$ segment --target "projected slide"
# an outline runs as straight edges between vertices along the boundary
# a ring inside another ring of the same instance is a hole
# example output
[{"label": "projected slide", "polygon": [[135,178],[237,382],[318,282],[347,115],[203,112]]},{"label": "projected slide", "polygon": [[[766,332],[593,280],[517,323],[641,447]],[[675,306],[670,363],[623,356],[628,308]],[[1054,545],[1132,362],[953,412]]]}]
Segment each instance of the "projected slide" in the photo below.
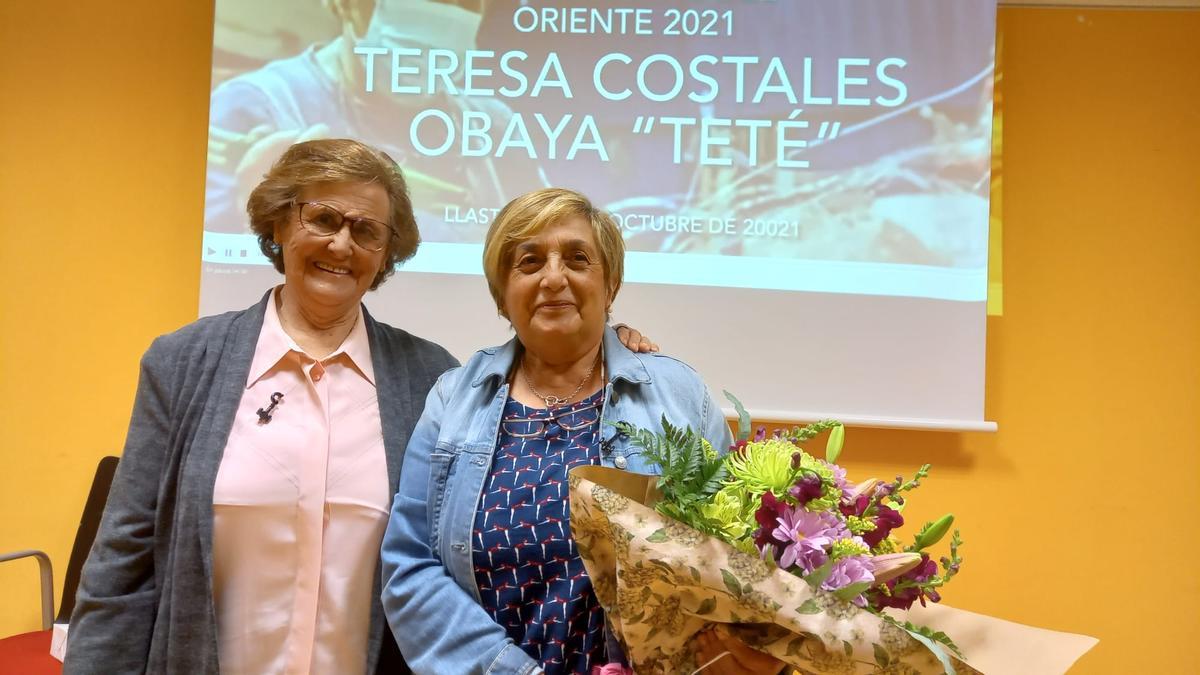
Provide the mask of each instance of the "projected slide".
[{"label": "projected slide", "polygon": [[613,307],[614,320],[631,323],[698,370],[715,390],[730,389],[760,419],[801,421],[832,417],[854,424],[986,430],[983,408],[995,0],[724,0],[661,2],[466,0],[217,0],[200,311],[209,314],[249,306],[280,279],[247,229],[246,196],[290,143],[321,137],[352,137],[382,148],[404,168],[424,243],[397,275],[365,299],[375,317],[440,343],[461,359],[513,336],[496,310],[481,274],[482,237],[504,203],[526,191],[548,185],[577,188],[617,217],[627,245],[624,285]]},{"label": "projected slide", "polygon": [[550,184],[577,188],[614,213],[624,230],[629,251],[626,281],[982,301],[985,297],[994,1],[938,1],[815,0],[667,3],[365,1],[345,29],[317,1],[282,3],[218,1],[203,258],[213,264],[266,265],[246,227],[244,198],[282,148],[299,139],[347,136],[382,147],[405,168],[424,242],[407,272],[480,274],[481,237],[500,207],[523,191]]}]

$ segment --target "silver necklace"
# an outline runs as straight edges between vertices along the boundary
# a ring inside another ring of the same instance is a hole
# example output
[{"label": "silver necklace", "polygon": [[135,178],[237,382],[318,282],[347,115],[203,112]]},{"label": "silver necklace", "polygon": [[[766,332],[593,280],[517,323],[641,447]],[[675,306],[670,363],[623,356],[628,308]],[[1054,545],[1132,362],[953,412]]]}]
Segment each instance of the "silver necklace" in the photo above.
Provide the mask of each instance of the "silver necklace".
[{"label": "silver necklace", "polygon": [[576,388],[568,395],[564,398],[553,395],[545,395],[538,391],[532,384],[524,367],[524,359],[522,361],[520,370],[523,378],[531,392],[544,401],[547,408],[553,408],[567,404],[580,392],[583,387],[590,379],[601,356],[601,350],[585,375]]}]

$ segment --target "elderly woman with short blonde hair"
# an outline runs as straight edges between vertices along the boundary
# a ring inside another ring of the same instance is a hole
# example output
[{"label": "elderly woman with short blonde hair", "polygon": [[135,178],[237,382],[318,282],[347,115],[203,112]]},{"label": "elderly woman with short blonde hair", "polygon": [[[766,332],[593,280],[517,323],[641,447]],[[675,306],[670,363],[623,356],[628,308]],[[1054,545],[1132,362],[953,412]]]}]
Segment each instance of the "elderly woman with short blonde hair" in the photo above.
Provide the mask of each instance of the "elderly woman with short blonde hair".
[{"label": "elderly woman with short blonde hair", "polygon": [[483,255],[485,274],[499,313],[510,320],[516,336],[505,345],[479,351],[463,366],[445,373],[433,387],[408,447],[400,486],[383,544],[384,606],[396,640],[415,673],[586,673],[621,655],[609,646],[605,621],[570,533],[566,473],[575,466],[595,463],[641,473],[654,470],[610,423],[620,421],[655,428],[661,417],[698,430],[717,448],[728,448],[732,437],[723,414],[699,376],[686,364],[665,355],[629,353],[604,322],[622,282],[624,245],[615,221],[577,192],[551,187],[516,198],[501,210],[487,235]]}]

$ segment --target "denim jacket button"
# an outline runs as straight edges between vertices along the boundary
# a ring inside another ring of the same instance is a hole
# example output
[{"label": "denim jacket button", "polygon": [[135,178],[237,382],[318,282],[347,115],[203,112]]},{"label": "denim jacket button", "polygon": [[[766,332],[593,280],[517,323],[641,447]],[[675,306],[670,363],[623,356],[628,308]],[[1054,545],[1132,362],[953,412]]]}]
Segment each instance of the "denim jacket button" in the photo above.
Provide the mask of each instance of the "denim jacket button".
[{"label": "denim jacket button", "polygon": [[472,457],[472,463],[478,466],[480,466],[486,463],[486,457],[482,455],[476,455]]},{"label": "denim jacket button", "polygon": [[625,457],[621,456],[615,457],[614,463],[617,468],[622,470],[626,468],[628,463]]},{"label": "denim jacket button", "polygon": [[462,552],[466,550],[466,546],[463,542],[453,543],[451,547],[455,552]]}]

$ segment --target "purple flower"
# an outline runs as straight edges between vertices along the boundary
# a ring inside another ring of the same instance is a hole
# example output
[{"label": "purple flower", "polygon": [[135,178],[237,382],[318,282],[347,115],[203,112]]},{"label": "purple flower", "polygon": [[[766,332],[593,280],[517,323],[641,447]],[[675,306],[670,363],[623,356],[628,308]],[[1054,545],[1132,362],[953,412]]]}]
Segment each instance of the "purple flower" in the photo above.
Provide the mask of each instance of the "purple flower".
[{"label": "purple flower", "polygon": [[777,519],[778,525],[772,534],[777,539],[787,542],[797,542],[808,539],[820,539],[823,545],[830,545],[834,539],[848,538],[850,534],[843,523],[833,513],[823,512],[811,512],[801,508],[784,505],[783,511]]},{"label": "purple flower", "polygon": [[922,582],[927,580],[937,574],[937,566],[935,562],[927,556],[929,555],[922,553],[922,561],[911,573],[911,579]]},{"label": "purple flower", "polygon": [[809,501],[821,497],[823,493],[823,487],[819,476],[813,473],[807,473],[788,490],[788,494],[801,506],[805,506]]},{"label": "purple flower", "polygon": [[866,495],[860,495],[851,501],[842,501],[839,506],[840,512],[846,516],[862,516],[870,502],[870,498]]},{"label": "purple flower", "polygon": [[863,541],[872,549],[888,536],[893,529],[902,526],[904,522],[902,515],[897,511],[885,505],[880,504],[874,520],[877,529],[862,534]]},{"label": "purple flower", "polygon": [[773,493],[767,491],[761,497],[761,505],[755,514],[755,518],[758,524],[768,536],[776,525],[779,518],[785,514],[789,508],[787,504],[778,500]]},{"label": "purple flower", "polygon": [[777,541],[771,536],[776,527],[779,517],[783,515],[788,507],[785,503],[780,501],[770,492],[765,492],[761,498],[761,505],[754,515],[759,527],[754,534],[754,541],[756,546],[762,553],[765,558],[769,550],[774,554],[773,559],[778,560],[783,552],[785,542]]},{"label": "purple flower", "polygon": [[828,556],[824,548],[813,540],[803,540],[803,541],[790,544],[785,547],[779,561],[779,565],[786,570],[794,565],[799,567],[805,574],[810,573],[822,566],[828,561]]},{"label": "purple flower", "polygon": [[861,582],[874,583],[873,568],[870,558],[864,555],[855,555],[842,558],[834,562],[829,575],[821,585],[824,590],[833,591]]},{"label": "purple flower", "polygon": [[867,599],[870,605],[878,609],[889,607],[908,610],[914,602],[920,601],[924,607],[927,599],[933,602],[940,602],[940,596],[935,589],[906,584],[902,589],[896,590],[897,583],[908,582],[919,584],[927,581],[937,574],[937,564],[926,555],[922,554],[922,561],[918,566],[902,575],[884,583],[888,590],[887,594],[872,588],[867,594]]},{"label": "purple flower", "polygon": [[832,471],[833,475],[834,483],[840,490],[844,491],[847,486],[847,474],[846,469],[836,464],[832,464],[823,460],[822,461],[823,464]]},{"label": "purple flower", "polygon": [[785,507],[786,511],[777,519],[778,526],[771,532],[771,537],[776,541],[787,544],[778,562],[784,570],[798,564],[805,572],[810,572],[824,564],[827,559],[826,548],[838,539],[848,537],[849,533],[844,524],[833,514],[824,512],[814,513],[798,507]]}]

